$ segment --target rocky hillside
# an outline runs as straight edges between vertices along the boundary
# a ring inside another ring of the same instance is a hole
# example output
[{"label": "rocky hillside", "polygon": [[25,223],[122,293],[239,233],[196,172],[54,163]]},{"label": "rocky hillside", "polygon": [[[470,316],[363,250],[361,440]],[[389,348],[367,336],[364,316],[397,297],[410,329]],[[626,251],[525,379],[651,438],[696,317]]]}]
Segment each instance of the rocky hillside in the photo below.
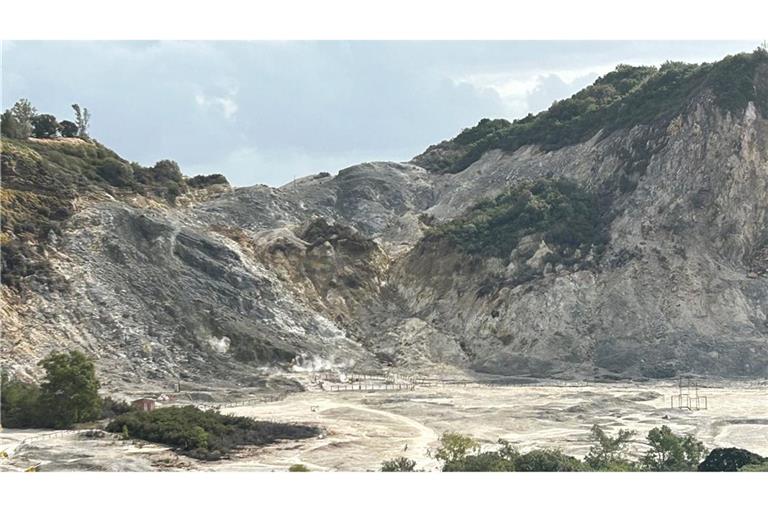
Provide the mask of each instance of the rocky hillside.
[{"label": "rocky hillside", "polygon": [[768,377],[768,54],[760,50],[701,66],[673,63],[657,68],[623,66],[545,112],[512,122],[486,120],[405,163],[366,163],[331,174],[312,175],[280,188],[257,186],[232,190],[217,177],[186,179],[168,160],[148,169],[129,164],[96,142],[3,140],[3,333],[2,360],[13,373],[35,378],[34,362],[51,349],[77,346],[97,356],[100,370],[116,382],[188,380],[198,382],[258,383],[271,372],[334,367],[375,368],[394,365],[419,372],[441,364],[499,374],[581,378],[667,377],[684,373],[728,377]]}]

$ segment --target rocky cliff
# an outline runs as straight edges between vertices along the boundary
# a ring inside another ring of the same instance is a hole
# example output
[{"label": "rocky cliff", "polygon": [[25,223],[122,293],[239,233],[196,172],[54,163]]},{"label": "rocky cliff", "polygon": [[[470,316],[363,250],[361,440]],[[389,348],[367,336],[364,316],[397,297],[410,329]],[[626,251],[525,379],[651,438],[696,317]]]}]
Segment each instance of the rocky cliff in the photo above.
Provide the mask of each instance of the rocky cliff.
[{"label": "rocky cliff", "polygon": [[257,186],[232,190],[218,179],[189,182],[163,162],[150,169],[135,168],[96,143],[63,141],[3,141],[3,214],[3,299],[3,364],[13,372],[35,378],[34,362],[50,350],[76,346],[96,355],[101,372],[116,381],[189,379],[201,382],[256,383],[271,371],[337,367],[376,368],[394,365],[420,371],[441,364],[499,374],[585,378],[668,377],[684,373],[728,377],[767,377],[768,369],[768,55],[761,51],[702,66],[669,64],[659,69],[622,67],[544,113],[513,122],[487,120],[406,163],[369,162],[331,174],[309,176],[280,188]]}]

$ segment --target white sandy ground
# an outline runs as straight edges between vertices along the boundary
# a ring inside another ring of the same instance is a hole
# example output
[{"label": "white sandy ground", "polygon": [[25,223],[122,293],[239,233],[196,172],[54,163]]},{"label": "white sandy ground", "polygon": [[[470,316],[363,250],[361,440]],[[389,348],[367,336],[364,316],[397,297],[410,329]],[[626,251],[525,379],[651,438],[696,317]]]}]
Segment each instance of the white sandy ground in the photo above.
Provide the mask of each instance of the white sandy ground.
[{"label": "white sandy ground", "polygon": [[[524,451],[533,448],[559,448],[572,455],[583,457],[589,446],[589,428],[596,422],[612,433],[621,428],[636,430],[638,434],[633,450],[640,454],[645,448],[643,439],[650,428],[666,424],[679,433],[693,433],[709,447],[737,446],[768,456],[768,388],[764,385],[732,385],[699,389],[700,394],[708,396],[708,410],[690,411],[669,408],[669,396],[678,392],[675,384],[580,384],[495,387],[472,385],[466,387],[420,388],[406,392],[333,393],[314,391],[290,395],[283,401],[226,409],[222,412],[268,420],[308,423],[323,427],[324,435],[315,439],[282,442],[268,447],[244,449],[228,460],[213,462],[198,462],[148,443],[139,449],[135,444],[113,440],[84,440],[74,436],[32,442],[15,451],[9,459],[0,459],[0,469],[18,470],[41,462],[41,470],[153,470],[186,469],[217,471],[283,471],[293,464],[303,464],[312,470],[339,471],[377,470],[383,460],[403,455],[416,461],[418,469],[435,470],[437,465],[428,452],[435,448],[442,433],[452,431],[470,434],[489,447],[502,437]],[[0,449],[12,450],[22,438],[36,433],[8,430],[0,434]]]}]

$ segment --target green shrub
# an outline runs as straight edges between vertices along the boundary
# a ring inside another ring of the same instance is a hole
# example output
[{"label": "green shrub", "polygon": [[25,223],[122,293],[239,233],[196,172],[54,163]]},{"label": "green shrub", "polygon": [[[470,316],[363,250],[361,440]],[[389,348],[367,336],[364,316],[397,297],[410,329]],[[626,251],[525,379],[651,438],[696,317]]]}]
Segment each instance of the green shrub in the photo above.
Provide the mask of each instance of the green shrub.
[{"label": "green shrub", "polygon": [[480,202],[459,218],[430,230],[425,237],[425,241],[446,239],[468,254],[478,254],[506,258],[525,235],[541,234],[543,238],[556,252],[548,258],[554,263],[568,263],[574,261],[576,248],[585,254],[593,247],[598,254],[602,252],[608,240],[607,227],[608,220],[595,195],[585,191],[572,181],[564,179],[544,179],[517,185],[493,199]]},{"label": "green shrub", "polygon": [[519,456],[515,462],[515,471],[524,472],[565,472],[584,471],[588,469],[586,465],[574,457],[563,454],[560,450],[533,450]]},{"label": "green shrub", "polygon": [[190,187],[195,188],[203,188],[218,184],[228,185],[229,183],[225,176],[221,174],[213,174],[209,175],[198,175],[187,179],[187,183]]},{"label": "green shrub", "polygon": [[288,471],[291,472],[310,472],[310,470],[303,464],[294,464],[289,467]]},{"label": "green shrub", "polygon": [[192,457],[208,460],[218,459],[227,456],[232,450],[244,445],[266,445],[281,439],[303,439],[319,435],[317,427],[257,421],[249,418],[223,415],[215,411],[203,411],[192,406],[160,408],[150,412],[134,411],[119,416],[110,422],[106,427],[108,431],[118,433],[127,431],[131,437],[169,445]]},{"label": "green shrub", "polygon": [[0,418],[4,427],[17,428],[30,428],[42,426],[39,399],[40,391],[39,386],[8,379],[7,375],[3,374],[0,392]]},{"label": "green shrub", "polygon": [[102,178],[110,184],[117,187],[124,187],[128,186],[134,181],[133,176],[133,168],[125,162],[110,158],[105,160],[103,164],[98,167],[97,172]]},{"label": "green shrub", "polygon": [[758,466],[764,463],[768,463],[768,459],[747,450],[736,448],[717,448],[712,450],[698,467],[698,471],[705,472],[731,472],[740,471],[744,466],[756,465]]},{"label": "green shrub", "polygon": [[383,462],[381,466],[381,472],[412,472],[415,470],[416,462],[410,459],[401,456]]}]

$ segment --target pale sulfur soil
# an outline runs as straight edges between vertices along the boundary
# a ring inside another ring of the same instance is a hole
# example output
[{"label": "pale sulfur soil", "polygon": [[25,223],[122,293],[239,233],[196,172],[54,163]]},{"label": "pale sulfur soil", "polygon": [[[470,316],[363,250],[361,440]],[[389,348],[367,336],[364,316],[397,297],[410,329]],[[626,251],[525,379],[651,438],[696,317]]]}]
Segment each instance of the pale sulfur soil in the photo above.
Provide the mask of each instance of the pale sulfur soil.
[{"label": "pale sulfur soil", "polygon": [[[134,444],[112,440],[78,440],[73,436],[33,443],[0,464],[0,469],[21,469],[26,463],[53,461],[47,468],[53,470],[77,469],[143,470],[192,469],[206,471],[284,471],[294,464],[305,464],[310,470],[333,471],[359,471],[378,470],[383,460],[403,455],[416,461],[418,469],[433,470],[438,466],[428,453],[435,448],[442,433],[452,431],[469,434],[489,448],[500,438],[506,439],[523,451],[535,448],[559,448],[569,454],[582,457],[589,448],[589,428],[596,423],[612,433],[620,428],[636,430],[638,434],[633,450],[638,454],[644,450],[643,439],[649,429],[668,424],[677,433],[692,433],[710,448],[736,446],[768,456],[768,388],[764,385],[735,385],[699,388],[700,395],[708,397],[708,410],[689,411],[669,408],[670,395],[678,393],[676,384],[626,384],[552,385],[490,387],[477,385],[422,388],[406,392],[355,392],[335,393],[315,391],[290,395],[283,401],[226,409],[221,412],[254,417],[258,419],[316,424],[324,429],[324,436],[310,440],[283,442],[267,447],[242,450],[230,459],[214,462],[201,462],[178,456],[153,444],[138,448]],[[1,433],[0,445],[6,444],[14,434]]]}]

